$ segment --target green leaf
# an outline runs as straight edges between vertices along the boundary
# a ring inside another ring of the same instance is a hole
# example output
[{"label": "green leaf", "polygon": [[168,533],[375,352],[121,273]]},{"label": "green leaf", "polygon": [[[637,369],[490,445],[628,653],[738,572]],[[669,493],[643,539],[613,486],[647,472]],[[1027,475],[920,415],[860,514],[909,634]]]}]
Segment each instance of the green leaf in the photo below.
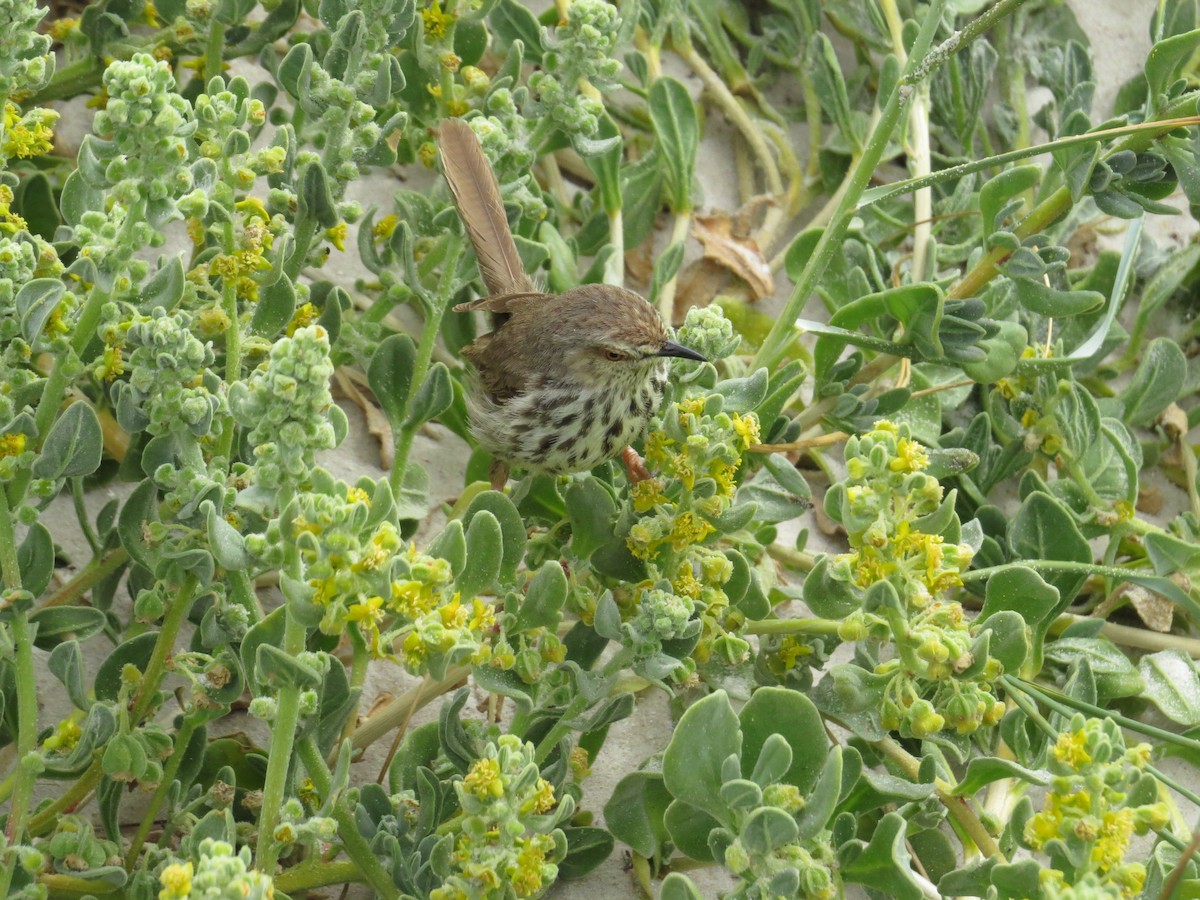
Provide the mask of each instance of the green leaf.
[{"label": "green leaf", "polygon": [[954,796],[971,796],[987,785],[1004,778],[1014,778],[1030,784],[1041,785],[1049,784],[1053,776],[1048,770],[1026,768],[1011,760],[992,757],[977,757],[969,761],[966,772],[953,791]]},{"label": "green leaf", "polygon": [[841,619],[860,607],[861,590],[846,582],[833,577],[829,574],[830,556],[822,554],[818,559],[812,571],[806,576],[803,587],[803,598],[806,605],[819,617],[830,619]]},{"label": "green leaf", "polygon": [[674,800],[668,807],[663,819],[671,840],[678,850],[692,859],[704,862],[713,862],[713,855],[709,845],[709,836],[713,830],[721,827],[721,823],[706,811],[679,800]]},{"label": "green leaf", "polygon": [[35,598],[40,597],[48,586],[53,575],[55,559],[55,552],[53,539],[49,530],[41,521],[33,523],[18,548],[17,557],[22,587]]},{"label": "green leaf", "polygon": [[1191,658],[1180,650],[1162,650],[1142,657],[1138,662],[1137,669],[1145,684],[1144,696],[1152,702],[1169,718],[1176,723],[1189,727],[1200,724],[1200,682],[1195,665]]},{"label": "green leaf", "polygon": [[581,878],[593,870],[611,855],[614,845],[613,836],[603,828],[584,826],[567,826],[561,829],[567,843],[567,852],[565,857],[558,862],[558,877],[563,880],[569,880]]},{"label": "green leaf", "polygon": [[86,711],[93,705],[84,688],[83,675],[83,660],[79,642],[74,640],[67,640],[55,646],[51,651],[47,660],[47,668],[61,683],[75,708]]},{"label": "green leaf", "polygon": [[473,517],[482,511],[490,512],[499,523],[503,539],[503,546],[499,577],[501,583],[511,583],[515,579],[517,568],[524,554],[527,538],[525,525],[517,509],[505,494],[494,491],[484,491],[477,495],[469,505],[463,519],[468,530]]},{"label": "green leaf", "polygon": [[609,493],[599,481],[593,478],[573,481],[568,487],[565,496],[566,512],[571,524],[571,550],[581,560],[588,560],[594,552],[612,539],[617,510],[614,501]]},{"label": "green leaf", "polygon": [[767,395],[769,379],[767,370],[761,367],[748,376],[724,380],[716,384],[713,390],[724,398],[723,410],[728,413],[746,413],[754,411],[765,399]]},{"label": "green leaf", "polygon": [[659,895],[659,900],[703,900],[703,896],[688,877],[678,872],[671,872],[664,878]]},{"label": "green leaf", "polygon": [[[1092,561],[1091,548],[1080,532],[1071,513],[1057,499],[1041,491],[1034,491],[1028,495],[1010,523],[1008,534],[1009,543],[1016,557],[1031,560],[1055,560],[1088,563]],[[1073,573],[1047,573],[1044,580],[1059,591],[1060,597],[1058,612],[1072,601],[1086,579],[1085,575]]]},{"label": "green leaf", "polygon": [[834,746],[827,757],[815,784],[805,799],[805,807],[796,815],[800,840],[809,840],[815,837],[826,828],[835,810],[842,791],[843,768],[842,761],[842,748]]},{"label": "green leaf", "polygon": [[485,510],[472,517],[466,532],[467,556],[463,571],[456,580],[456,587],[465,599],[470,599],[492,588],[500,572],[503,552],[503,536],[499,522],[493,514]]},{"label": "green leaf", "polygon": [[780,781],[796,786],[803,794],[808,792],[817,781],[829,751],[829,742],[817,708],[804,694],[786,688],[765,686],[756,690],[739,714],[742,739],[742,773],[750,778],[769,739],[774,735],[783,736],[792,750],[792,761]]},{"label": "green leaf", "polygon": [[98,418],[90,404],[85,401],[76,401],[53,424],[46,438],[40,453],[30,469],[35,478],[55,479],[89,475],[99,467],[103,449],[103,438]]},{"label": "green leaf", "polygon": [[541,567],[531,580],[526,594],[516,612],[512,629],[517,632],[534,628],[543,627],[553,631],[562,619],[562,608],[568,595],[568,582],[561,563],[552,560]]},{"label": "green leaf", "polygon": [[453,402],[453,390],[449,371],[443,362],[436,362],[431,367],[424,381],[413,398],[412,407],[406,422],[406,427],[412,428],[431,420],[445,412]]},{"label": "green leaf", "polygon": [[508,46],[519,40],[523,43],[525,60],[535,65],[541,62],[543,49],[542,38],[542,29],[532,12],[523,5],[513,0],[501,0],[492,11],[488,21],[492,32],[501,48]]},{"label": "green leaf", "polygon": [[217,564],[227,571],[239,571],[248,567],[252,560],[246,548],[242,534],[220,515],[210,501],[205,501],[206,525],[209,549]]},{"label": "green leaf", "polygon": [[312,219],[323,229],[330,229],[337,225],[340,220],[332,193],[329,177],[321,163],[315,161],[307,164],[301,173],[299,189],[297,193],[298,214],[301,219]]},{"label": "green leaf", "polygon": [[265,338],[273,338],[283,330],[291,320],[295,312],[296,304],[296,290],[290,278],[285,272],[271,284],[261,289],[250,325],[250,332]]},{"label": "green leaf", "polygon": [[742,740],[738,719],[724,690],[719,690],[689,706],[680,719],[663,756],[663,776],[666,787],[676,799],[706,812],[724,823],[729,813],[718,796],[724,780],[721,767],[727,757],[740,755]]},{"label": "green leaf", "polygon": [[383,340],[378,346],[369,363],[367,372],[368,382],[392,428],[394,434],[398,432],[405,418],[415,364],[416,350],[413,340],[407,334],[394,334]]},{"label": "green leaf", "polygon": [[1157,42],[1150,50],[1144,66],[1144,71],[1152,99],[1157,107],[1160,96],[1167,94],[1170,87],[1180,75],[1182,69],[1200,45],[1200,30],[1193,30],[1182,34],[1178,34]]},{"label": "green leaf", "polygon": [[66,293],[66,287],[58,278],[41,278],[29,281],[23,285],[16,295],[14,302],[22,333],[28,343],[34,343],[42,332],[47,321]]},{"label": "green leaf", "polygon": [[913,877],[911,866],[912,859],[905,842],[906,824],[904,818],[894,811],[884,815],[876,826],[869,843],[854,839],[839,847],[837,853],[842,876],[845,881],[871,887],[896,900],[923,900],[925,894]]},{"label": "green leaf", "polygon": [[1132,426],[1144,426],[1150,424],[1157,416],[1181,395],[1187,375],[1187,359],[1176,341],[1167,337],[1159,337],[1150,342],[1132,379],[1120,396],[1125,408],[1124,422]]},{"label": "green leaf", "polygon": [[983,235],[985,239],[997,230],[1004,230],[1005,223],[1001,216],[1015,213],[1021,203],[1010,204],[1011,200],[1038,184],[1044,174],[1042,168],[1036,164],[1010,167],[984,183],[979,189],[979,207],[983,225]]},{"label": "green leaf", "polygon": [[65,641],[72,640],[84,641],[103,630],[107,624],[107,617],[104,611],[92,607],[72,606],[57,606],[44,608],[34,611],[30,616],[30,621],[36,623],[38,627],[34,644],[41,649],[48,650]]},{"label": "green leaf", "polygon": [[96,674],[93,689],[96,700],[104,702],[117,702],[122,683],[122,669],[127,665],[132,665],[140,672],[144,673],[158,638],[158,631],[151,631],[140,634],[125,641],[118,646],[102,660]]},{"label": "green leaf", "polygon": [[181,256],[177,254],[166,261],[145,284],[141,289],[138,307],[147,313],[157,307],[161,307],[169,311],[173,309],[183,297],[185,286],[185,274]]},{"label": "green leaf", "polygon": [[1026,622],[1020,613],[1012,610],[1005,610],[994,613],[978,627],[979,634],[990,632],[989,655],[1003,666],[1006,673],[1017,674],[1029,655],[1030,647],[1026,634]]},{"label": "green leaf", "polygon": [[619,782],[604,807],[604,822],[615,837],[626,844],[638,854],[649,859],[658,859],[668,838],[664,817],[672,796],[664,785],[661,773],[640,771],[628,774]]},{"label": "green leaf", "polygon": [[819,107],[830,119],[837,128],[839,137],[847,144],[852,152],[856,152],[862,148],[862,140],[848,96],[847,88],[837,56],[831,41],[824,33],[819,32],[812,36],[805,62],[810,69],[813,86],[819,100]]},{"label": "green leaf", "polygon": [[671,77],[661,77],[652,84],[648,99],[648,109],[657,139],[658,155],[663,167],[668,203],[673,212],[682,213],[690,211],[693,205],[692,195],[696,154],[699,141],[699,126],[695,107],[690,94],[681,82]]},{"label": "green leaf", "polygon": [[1021,305],[1032,312],[1048,317],[1065,318],[1091,312],[1103,306],[1105,301],[1104,295],[1094,291],[1080,290],[1061,290],[1054,288],[1037,278],[1013,278],[1012,283],[1015,297]]},{"label": "green leaf", "polygon": [[778,848],[794,842],[798,837],[798,830],[793,817],[781,808],[765,806],[757,809],[746,818],[739,835],[745,849],[753,855],[766,855]]},{"label": "green leaf", "polygon": [[1189,541],[1185,541],[1164,533],[1150,533],[1144,537],[1144,547],[1157,575],[1164,576],[1191,567],[1200,554],[1200,547]]},{"label": "green leaf", "polygon": [[1116,645],[1104,638],[1086,638],[1062,637],[1046,646],[1046,659],[1066,669],[1085,661],[1095,677],[1097,694],[1103,700],[1136,695],[1144,689],[1143,680],[1127,656]]}]

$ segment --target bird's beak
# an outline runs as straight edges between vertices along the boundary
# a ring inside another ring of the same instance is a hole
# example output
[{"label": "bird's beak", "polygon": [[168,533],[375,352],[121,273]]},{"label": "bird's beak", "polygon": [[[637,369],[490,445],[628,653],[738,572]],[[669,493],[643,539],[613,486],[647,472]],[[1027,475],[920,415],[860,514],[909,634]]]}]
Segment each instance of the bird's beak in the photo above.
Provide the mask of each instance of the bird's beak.
[{"label": "bird's beak", "polygon": [[667,341],[659,352],[654,355],[661,357],[672,357],[688,359],[700,362],[707,362],[706,358],[698,352],[671,341]]}]

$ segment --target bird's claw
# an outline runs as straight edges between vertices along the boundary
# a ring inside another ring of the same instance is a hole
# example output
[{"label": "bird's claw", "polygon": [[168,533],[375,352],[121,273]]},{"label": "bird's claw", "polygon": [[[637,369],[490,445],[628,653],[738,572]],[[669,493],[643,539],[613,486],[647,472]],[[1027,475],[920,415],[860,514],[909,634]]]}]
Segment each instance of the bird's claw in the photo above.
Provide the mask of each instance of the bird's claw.
[{"label": "bird's claw", "polygon": [[620,455],[624,463],[630,483],[634,484],[652,478],[652,474],[647,468],[643,459],[633,447],[626,447]]}]

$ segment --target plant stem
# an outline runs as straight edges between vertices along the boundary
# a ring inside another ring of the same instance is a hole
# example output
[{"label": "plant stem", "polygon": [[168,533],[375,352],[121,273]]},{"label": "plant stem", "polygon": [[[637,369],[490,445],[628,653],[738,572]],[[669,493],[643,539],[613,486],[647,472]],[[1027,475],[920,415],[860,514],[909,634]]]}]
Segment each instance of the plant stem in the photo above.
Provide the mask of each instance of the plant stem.
[{"label": "plant stem", "polygon": [[794,634],[817,635],[836,635],[841,623],[835,620],[819,618],[789,618],[784,619],[750,620],[745,623],[743,632],[749,634]]},{"label": "plant stem", "polygon": [[945,0],[935,0],[926,11],[904,72],[882,109],[876,124],[857,164],[851,172],[848,187],[821,236],[782,311],[756,355],[751,368],[764,366],[771,370],[778,364],[793,333],[793,324],[835,253],[839,252],[856,206],[879,162],[888,141],[895,132],[902,112],[912,100],[917,85],[954,53],[1028,0],[1001,0],[968,26],[934,49],[930,49],[942,15]]},{"label": "plant stem", "polygon": [[1006,688],[1016,692],[1024,692],[1060,713],[1068,717],[1076,711],[1082,712],[1091,717],[1110,719],[1122,727],[1187,749],[1193,752],[1200,751],[1200,741],[1187,738],[1182,735],[1146,724],[1119,714],[1110,709],[1106,709],[1057,693],[1053,695],[1027,681],[1003,674],[1000,679]]},{"label": "plant stem", "polygon": [[158,692],[159,685],[166,672],[168,662],[180,630],[195,600],[197,581],[194,576],[188,575],[180,586],[178,593],[167,610],[153,650],[140,683],[131,711],[132,722],[138,723],[150,713]]},{"label": "plant stem", "polygon": [[462,240],[456,235],[450,235],[442,263],[442,269],[437,291],[432,303],[428,305],[428,313],[417,349],[411,380],[411,388],[407,404],[408,416],[398,436],[394,438],[394,457],[390,481],[394,495],[399,496],[404,483],[404,479],[413,440],[422,423],[410,421],[413,405],[428,372],[433,352],[440,330],[442,320],[451,300],[455,287],[455,275],[463,248]]},{"label": "plant stem", "polygon": [[425,681],[397,696],[369,716],[365,722],[355,730],[351,740],[353,749],[360,750],[373,743],[411,715],[411,710],[418,709],[462,683],[470,673],[470,667],[458,666],[448,670],[445,678],[438,681]]},{"label": "plant stem", "polygon": [[[37,679],[33,657],[33,642],[37,627],[29,623],[27,604],[16,597],[23,589],[11,514],[4,492],[0,490],[0,570],[5,596],[0,607],[14,604],[9,625],[16,654],[14,679],[17,697],[17,717],[15,786],[5,831],[6,845],[11,846],[22,841],[36,776],[40,766],[37,757]],[[0,870],[0,896],[6,896],[18,863],[17,853],[9,852],[5,864]]]},{"label": "plant stem", "polygon": [[[935,791],[950,814],[975,843],[980,852],[1003,863],[1007,861],[1003,853],[970,806],[964,798],[953,795],[954,786],[939,778],[935,782]],[[919,761],[902,748],[894,739],[886,737],[872,744],[900,767],[911,780],[916,781],[920,766]]]},{"label": "plant stem", "polygon": [[[264,783],[258,828],[256,858],[258,867],[265,872],[273,872],[281,848],[273,836],[283,804],[292,760],[295,735],[300,716],[301,689],[299,685],[287,684],[279,689],[269,749],[268,765]],[[306,627],[297,619],[290,602],[285,607],[284,651],[294,658],[304,651],[307,634]]]},{"label": "plant stem", "polygon": [[100,781],[103,773],[102,759],[98,751],[92,763],[70,788],[63,792],[48,805],[42,808],[29,820],[29,831],[31,835],[41,835],[53,828],[61,814],[73,811],[79,807]]},{"label": "plant stem", "polygon": [[[352,811],[347,809],[345,797],[341,794],[332,805],[331,815],[338,824],[338,834],[344,849],[354,862],[357,869],[374,890],[377,897],[393,900],[400,897],[400,892],[366,840],[360,832]],[[333,787],[331,775],[312,736],[307,736],[298,742],[298,751],[301,759],[319,793],[326,799]]]},{"label": "plant stem", "polygon": [[129,560],[128,551],[119,547],[109,551],[105,555],[95,558],[41,603],[39,608],[69,605],[73,604],[98,583],[111,575]]},{"label": "plant stem", "polygon": [[[662,285],[657,299],[660,317],[669,325],[673,323],[675,318],[674,309],[674,300],[678,279],[679,269]],[[691,209],[675,211],[672,230],[667,249],[686,242],[691,219]]]},{"label": "plant stem", "polygon": [[188,746],[198,726],[198,721],[190,716],[185,716],[181,726],[175,736],[174,749],[163,770],[162,777],[149,803],[125,857],[125,867],[128,872],[132,871],[137,862],[141,849],[174,782]]}]

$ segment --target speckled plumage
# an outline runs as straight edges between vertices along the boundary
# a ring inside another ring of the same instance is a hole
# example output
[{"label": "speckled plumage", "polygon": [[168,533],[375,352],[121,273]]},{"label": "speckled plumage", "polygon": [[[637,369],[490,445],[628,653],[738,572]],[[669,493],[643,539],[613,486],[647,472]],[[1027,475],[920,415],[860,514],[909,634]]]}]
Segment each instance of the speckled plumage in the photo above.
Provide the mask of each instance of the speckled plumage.
[{"label": "speckled plumage", "polygon": [[467,397],[472,431],[479,443],[499,460],[531,470],[559,474],[588,470],[620,453],[641,435],[661,404],[670,355],[702,360],[702,356],[673,343],[655,309],[636,293],[610,285],[584,285],[557,295],[534,290],[523,269],[508,227],[495,178],[469,125],[450,119],[441,126],[443,170],[476,253],[489,296],[456,307],[457,311],[489,312],[494,328],[462,351],[476,372]]}]

